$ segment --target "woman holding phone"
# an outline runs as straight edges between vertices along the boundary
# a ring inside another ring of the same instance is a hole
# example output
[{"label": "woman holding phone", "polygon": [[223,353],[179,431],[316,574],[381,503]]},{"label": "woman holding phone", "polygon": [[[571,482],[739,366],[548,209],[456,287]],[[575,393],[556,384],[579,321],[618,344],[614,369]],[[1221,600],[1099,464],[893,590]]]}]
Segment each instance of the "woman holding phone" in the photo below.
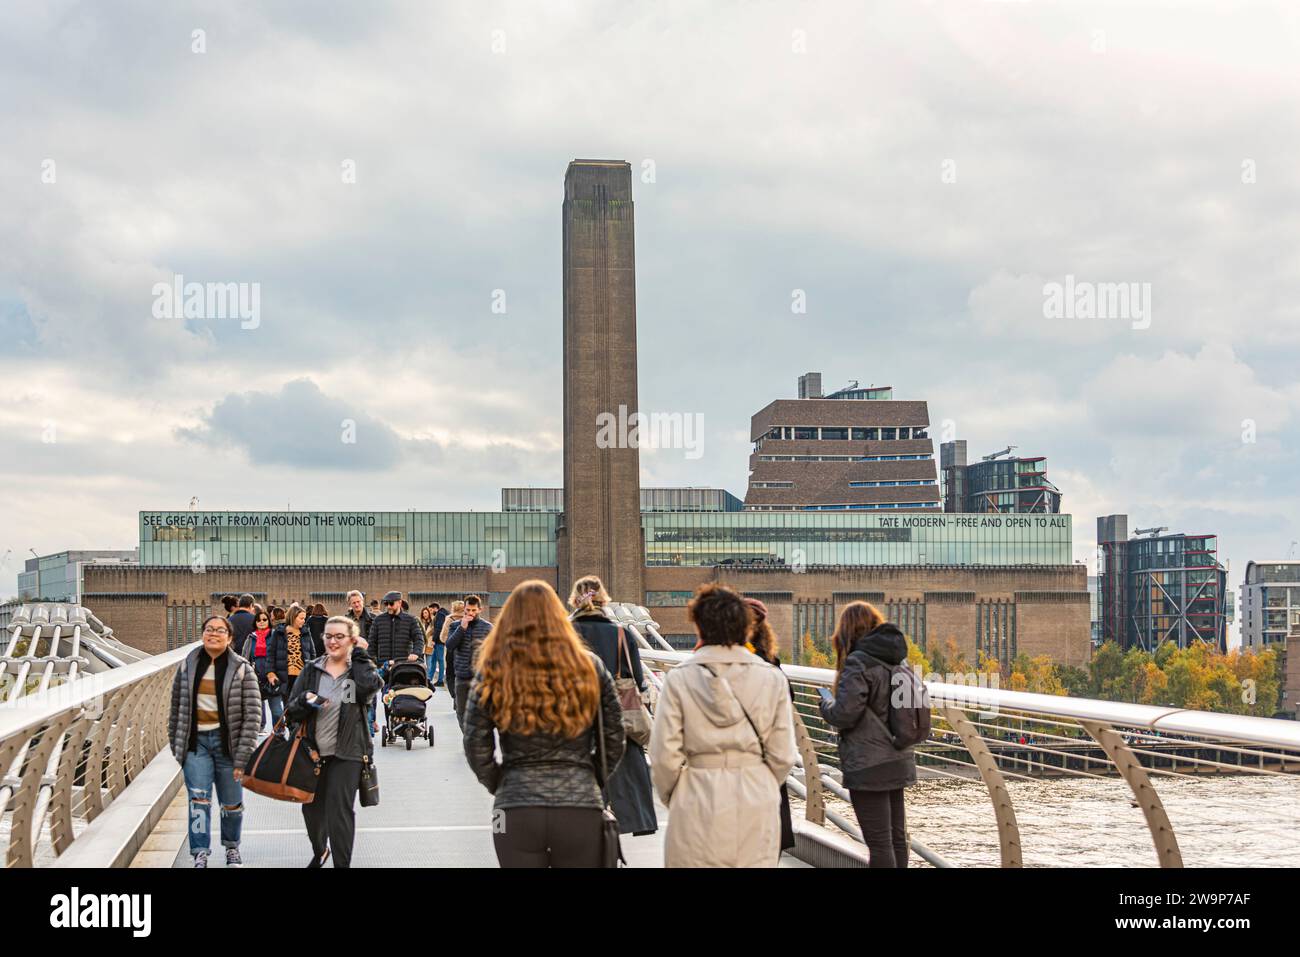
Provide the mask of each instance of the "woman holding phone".
[{"label": "woman holding phone", "polygon": [[888,726],[891,692],[891,670],[907,659],[907,639],[896,625],[889,623],[875,606],[861,600],[845,605],[831,640],[836,653],[835,677],[831,692],[821,689],[820,713],[825,722],[839,731],[838,744],[843,786],[847,789],[874,868],[907,868],[909,844],[905,818],[904,789],[916,782],[915,748],[896,749]]},{"label": "woman holding phone", "polygon": [[307,867],[322,867],[332,852],[335,868],[350,867],[355,831],[355,802],[360,785],[363,758],[370,759],[373,753],[367,713],[368,703],[382,684],[354,620],[345,616],[334,616],[327,619],[323,633],[326,654],[308,663],[294,684],[293,694],[285,710],[286,721],[295,726],[306,720],[306,736],[315,745],[322,762],[315,799],[303,807],[303,815],[314,856]]}]

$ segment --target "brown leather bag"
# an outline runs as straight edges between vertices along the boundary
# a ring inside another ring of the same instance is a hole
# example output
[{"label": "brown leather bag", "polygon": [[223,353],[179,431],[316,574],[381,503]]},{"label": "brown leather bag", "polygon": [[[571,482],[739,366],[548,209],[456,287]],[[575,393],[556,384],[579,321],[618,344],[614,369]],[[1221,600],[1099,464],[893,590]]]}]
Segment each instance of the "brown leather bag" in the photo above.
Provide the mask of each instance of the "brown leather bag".
[{"label": "brown leather bag", "polygon": [[282,717],[270,735],[258,746],[250,757],[241,782],[243,787],[253,792],[273,799],[305,804],[313,802],[319,779],[321,761],[318,753],[305,738],[307,721],[302,721],[291,738],[283,737],[284,721]]},{"label": "brown leather bag", "polygon": [[[640,690],[637,684],[625,638],[624,630],[621,626],[618,631],[618,667],[614,682],[616,691],[622,710],[622,722],[627,737],[644,749],[647,746],[651,735],[651,720]],[[629,677],[622,677],[622,667],[626,661]]]}]

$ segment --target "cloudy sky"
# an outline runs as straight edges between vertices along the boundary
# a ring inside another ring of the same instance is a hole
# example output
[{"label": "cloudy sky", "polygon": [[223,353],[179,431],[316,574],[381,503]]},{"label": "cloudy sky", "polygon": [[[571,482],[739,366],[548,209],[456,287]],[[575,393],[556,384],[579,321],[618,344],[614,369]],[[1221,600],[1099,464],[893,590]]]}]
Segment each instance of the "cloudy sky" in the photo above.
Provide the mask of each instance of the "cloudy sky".
[{"label": "cloudy sky", "polygon": [[[1249,558],[1285,557],[1299,534],[1297,424],[1300,419],[1300,16],[1293,4],[972,2],[895,4],[672,3],[44,3],[0,6],[0,439],[0,592],[10,595],[27,550],[134,546],[138,509],[215,508],[495,509],[501,485],[560,484],[560,213],[564,167],[574,156],[628,159],[635,171],[641,408],[704,415],[704,456],[666,449],[642,454],[643,483],[719,485],[744,495],[749,416],[812,370],[832,389],[851,380],[895,386],[895,397],[929,400],[932,422],[969,441],[973,456],[1009,445],[1044,456],[1075,520],[1075,557],[1092,562],[1095,516],[1123,510],[1135,525],[1217,533],[1237,583]],[[193,282],[258,283],[259,319],[158,317],[154,285],[179,275]],[[1074,282],[1150,284],[1150,319],[1045,316],[1044,285]],[[355,422],[355,444],[341,441],[342,421]]]}]

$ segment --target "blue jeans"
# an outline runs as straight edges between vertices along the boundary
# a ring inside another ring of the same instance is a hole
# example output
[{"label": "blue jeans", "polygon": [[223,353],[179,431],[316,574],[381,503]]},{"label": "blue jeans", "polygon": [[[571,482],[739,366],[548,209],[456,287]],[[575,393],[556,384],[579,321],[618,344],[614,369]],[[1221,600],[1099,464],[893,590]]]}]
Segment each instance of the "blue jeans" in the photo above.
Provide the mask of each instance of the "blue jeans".
[{"label": "blue jeans", "polygon": [[233,760],[224,753],[220,730],[196,733],[196,750],[186,754],[183,766],[183,776],[189,799],[189,847],[192,854],[210,851],[210,810],[213,786],[221,803],[220,822],[221,842],[224,847],[235,848],[239,845],[243,814],[242,785],[233,779]]},{"label": "blue jeans", "polygon": [[432,653],[428,657],[428,668],[427,672],[430,682],[442,681],[445,673],[445,645],[435,643]]},{"label": "blue jeans", "polygon": [[264,699],[270,710],[271,727],[273,728],[280,719],[283,714],[285,706],[283,697],[279,695],[274,695]]}]

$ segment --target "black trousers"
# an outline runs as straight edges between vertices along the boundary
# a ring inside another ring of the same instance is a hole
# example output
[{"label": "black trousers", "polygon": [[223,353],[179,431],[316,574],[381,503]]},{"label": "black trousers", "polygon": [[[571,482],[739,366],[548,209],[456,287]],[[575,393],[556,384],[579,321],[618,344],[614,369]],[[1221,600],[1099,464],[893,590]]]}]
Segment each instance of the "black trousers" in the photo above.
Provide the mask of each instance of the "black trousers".
[{"label": "black trousers", "polygon": [[503,868],[600,867],[602,855],[602,810],[591,808],[534,806],[507,809],[496,813],[493,838],[499,865]]},{"label": "black trousers", "polygon": [[355,801],[359,790],[362,765],[360,761],[331,758],[324,759],[314,801],[301,807],[314,854],[318,859],[323,853],[328,839],[333,866],[337,868],[350,867],[355,834]]},{"label": "black trousers", "polygon": [[900,788],[892,791],[850,790],[851,802],[866,844],[869,850],[871,868],[907,868],[908,843],[905,826],[904,789]]},{"label": "black trousers", "polygon": [[464,719],[467,706],[470,687],[472,682],[471,679],[458,679],[455,686],[454,696],[455,700],[455,710],[458,723],[463,731]]}]

